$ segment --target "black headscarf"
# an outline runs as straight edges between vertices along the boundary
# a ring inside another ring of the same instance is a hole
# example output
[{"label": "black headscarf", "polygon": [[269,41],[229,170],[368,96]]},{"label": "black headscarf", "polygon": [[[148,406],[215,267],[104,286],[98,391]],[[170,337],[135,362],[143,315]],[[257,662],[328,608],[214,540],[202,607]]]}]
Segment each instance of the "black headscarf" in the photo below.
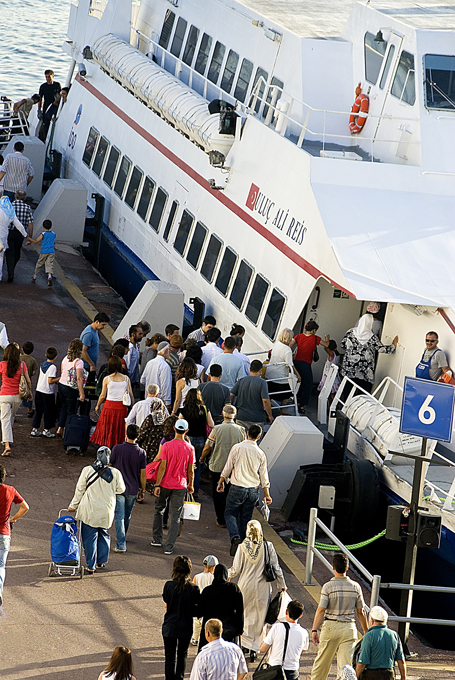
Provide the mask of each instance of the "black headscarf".
[{"label": "black headscarf", "polygon": [[216,618],[222,621],[223,627],[222,638],[228,641],[231,641],[238,636],[242,634],[244,625],[243,612],[243,597],[238,585],[228,581],[228,570],[225,564],[219,564],[215,567],[213,583],[202,590],[198,611],[198,615],[203,618],[203,624],[200,637],[199,650],[207,643],[205,636],[205,623],[212,618]]}]

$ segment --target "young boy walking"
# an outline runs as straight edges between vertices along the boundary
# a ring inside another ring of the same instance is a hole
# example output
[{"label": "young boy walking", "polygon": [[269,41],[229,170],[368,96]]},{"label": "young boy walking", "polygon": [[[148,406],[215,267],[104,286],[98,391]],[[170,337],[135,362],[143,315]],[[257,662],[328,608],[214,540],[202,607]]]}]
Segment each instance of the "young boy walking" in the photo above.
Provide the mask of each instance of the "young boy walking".
[{"label": "young boy walking", "polygon": [[[57,367],[54,362],[57,355],[57,350],[53,347],[48,347],[46,351],[46,359],[40,366],[39,375],[35,395],[35,413],[32,425],[31,437],[35,437],[44,436],[48,438],[54,438],[55,434],[50,431],[55,423],[55,384],[60,380],[57,376]],[[39,429],[44,414],[44,429],[42,433]]]},{"label": "young boy walking", "polygon": [[35,244],[41,242],[40,254],[36,265],[34,274],[31,281],[35,284],[38,273],[43,266],[48,277],[48,286],[52,287],[53,283],[52,277],[55,253],[55,243],[56,235],[52,230],[52,224],[51,220],[43,220],[43,232],[35,239],[28,237],[28,242]]}]

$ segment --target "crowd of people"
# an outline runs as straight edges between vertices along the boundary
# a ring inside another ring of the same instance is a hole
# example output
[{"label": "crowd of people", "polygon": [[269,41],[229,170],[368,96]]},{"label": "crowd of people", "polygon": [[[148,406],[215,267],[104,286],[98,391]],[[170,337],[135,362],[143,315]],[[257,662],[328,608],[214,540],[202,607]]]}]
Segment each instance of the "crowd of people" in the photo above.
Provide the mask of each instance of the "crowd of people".
[{"label": "crowd of people", "polygon": [[[204,571],[193,576],[191,558],[179,555],[174,558],[172,577],[164,586],[163,597],[166,607],[163,625],[166,680],[183,680],[189,644],[199,647],[190,679],[244,677],[247,671],[245,655],[253,662],[261,651],[283,666],[286,680],[298,679],[300,654],[308,647],[308,634],[298,623],[304,607],[294,599],[288,603],[285,624],[277,623],[267,632],[266,620],[273,590],[264,565],[271,567],[278,591],[286,592],[286,584],[273,543],[264,540],[261,524],[252,518],[261,490],[266,504],[272,503],[266,457],[260,446],[264,428],[273,421],[271,398],[283,406],[292,395],[292,381],[300,381],[299,404],[303,411],[312,389],[311,365],[318,344],[326,349],[328,366],[339,357],[336,345],[328,335],[322,341],[315,321],[307,322],[304,333],[295,336],[285,328],[265,364],[240,352],[245,329],[237,324],[223,341],[214,316],[205,316],[202,326],[183,340],[178,326],[169,323],[162,333],[152,333],[148,321],[140,321],[112,346],[106,364],[99,365],[100,334],[110,320],[101,312],[70,342],[64,358],[58,363],[56,347],[48,347],[42,362],[33,357],[34,345],[27,341],[22,348],[9,342],[6,327],[0,324],[0,344],[5,348],[0,367],[1,384],[0,398],[3,456],[12,455],[14,418],[20,405],[27,407],[32,437],[63,438],[69,417],[77,413],[90,413],[90,393],[98,394],[94,412],[100,416],[92,427],[91,440],[98,447],[96,461],[82,469],[68,510],[79,520],[88,576],[106,567],[110,550],[110,528],[115,525],[115,553],[127,553],[127,535],[135,502],[143,502],[147,488],[155,497],[151,547],[172,556],[179,533],[184,503],[189,493],[197,500],[202,466],[208,463],[216,525],[228,531],[233,565],[220,564],[214,554],[204,558]],[[319,649],[312,673],[312,680],[325,680],[336,653],[340,672],[347,673],[357,635],[356,615],[365,634],[368,630],[360,588],[346,577],[347,565],[338,555],[334,561],[335,578],[323,588],[310,639]],[[399,640],[386,628],[387,614],[377,607],[369,626],[379,629],[366,636],[356,671],[369,680],[386,680],[397,660],[403,680],[406,672]],[[3,594],[10,525],[26,513],[29,505],[15,489],[4,484],[6,469],[0,465],[0,598]],[[341,372],[347,376],[350,370],[349,351],[391,351],[397,343],[384,347],[372,330],[374,316],[368,311],[340,343],[346,352]],[[131,654],[126,647],[117,647],[101,677],[133,678]],[[15,517],[10,518],[11,504],[20,505]],[[434,333],[428,333],[428,344],[436,345]],[[361,387],[369,387],[356,375],[351,374]],[[34,395],[31,379],[37,377]]]}]

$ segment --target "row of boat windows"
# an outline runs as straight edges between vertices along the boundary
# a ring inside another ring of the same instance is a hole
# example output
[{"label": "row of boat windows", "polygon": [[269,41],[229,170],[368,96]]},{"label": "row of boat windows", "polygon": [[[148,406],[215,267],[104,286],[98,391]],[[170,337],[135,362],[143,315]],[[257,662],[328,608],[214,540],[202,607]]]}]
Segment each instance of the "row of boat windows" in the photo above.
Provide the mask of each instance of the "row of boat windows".
[{"label": "row of boat windows", "polygon": [[[240,261],[234,278],[234,274],[239,258],[235,251],[227,245],[223,250],[223,241],[215,234],[210,234],[204,224],[196,220],[189,210],[184,209],[174,237],[173,247],[209,283],[214,283],[216,290],[231,301],[238,310],[244,309],[245,316],[257,326],[270,288],[270,283],[245,260]],[[173,201],[166,220],[163,220],[169,197],[167,192],[150,177],[144,175],[143,171],[124,155],[93,127],[89,132],[82,160],[121,199],[158,233],[162,227],[162,238],[168,243],[179,207],[178,201]],[[261,328],[268,337],[274,340],[286,301],[284,296],[277,288],[273,288],[265,313]],[[204,258],[201,255],[207,242]]]},{"label": "row of boat windows", "polygon": [[[233,49],[227,50],[225,45],[218,41],[214,42],[212,37],[205,32],[200,39],[200,30],[192,25],[188,28],[188,22],[181,16],[177,20],[174,12],[167,10],[159,40],[159,45],[186,64],[215,84],[219,84],[220,88],[228,93],[232,93],[235,99],[244,102],[251,82],[254,66],[252,62],[244,58],[239,69],[240,57]],[[270,103],[274,85],[282,91],[284,84],[280,79],[272,77],[266,99]],[[259,66],[256,70],[252,84],[253,89],[261,76],[267,83],[269,73]],[[265,85],[262,81],[258,93],[258,97],[263,98]],[[260,102],[256,103],[256,113],[259,109]],[[263,111],[264,117],[267,111]]]},{"label": "row of boat windows", "polygon": [[[388,42],[386,41],[377,42],[376,36],[371,33],[367,32],[364,38],[365,64],[365,79],[376,86],[384,60],[384,56],[387,54],[379,85],[379,89],[384,89],[393,59],[395,50],[395,46],[391,44],[387,52]],[[415,103],[416,94],[415,89],[415,78],[414,55],[404,50],[401,53],[399,61],[392,85],[391,94],[401,100],[411,105]]]}]

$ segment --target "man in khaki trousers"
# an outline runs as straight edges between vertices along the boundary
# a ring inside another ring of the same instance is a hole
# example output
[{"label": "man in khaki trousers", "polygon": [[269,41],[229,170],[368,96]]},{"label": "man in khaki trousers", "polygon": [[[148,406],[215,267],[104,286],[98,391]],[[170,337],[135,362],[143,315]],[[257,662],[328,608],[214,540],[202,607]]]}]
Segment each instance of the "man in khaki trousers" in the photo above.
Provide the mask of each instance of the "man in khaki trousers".
[{"label": "man in khaki trousers", "polygon": [[[333,559],[333,568],[335,576],[322,586],[320,602],[314,617],[312,633],[312,643],[319,646],[318,653],[311,672],[311,680],[326,680],[335,654],[337,655],[338,677],[345,664],[352,664],[352,658],[357,638],[356,615],[365,634],[368,629],[367,619],[365,615],[363,595],[359,585],[346,576],[349,565],[347,557],[343,554],[336,554]],[[318,630],[321,625],[321,631],[320,636]]]}]

